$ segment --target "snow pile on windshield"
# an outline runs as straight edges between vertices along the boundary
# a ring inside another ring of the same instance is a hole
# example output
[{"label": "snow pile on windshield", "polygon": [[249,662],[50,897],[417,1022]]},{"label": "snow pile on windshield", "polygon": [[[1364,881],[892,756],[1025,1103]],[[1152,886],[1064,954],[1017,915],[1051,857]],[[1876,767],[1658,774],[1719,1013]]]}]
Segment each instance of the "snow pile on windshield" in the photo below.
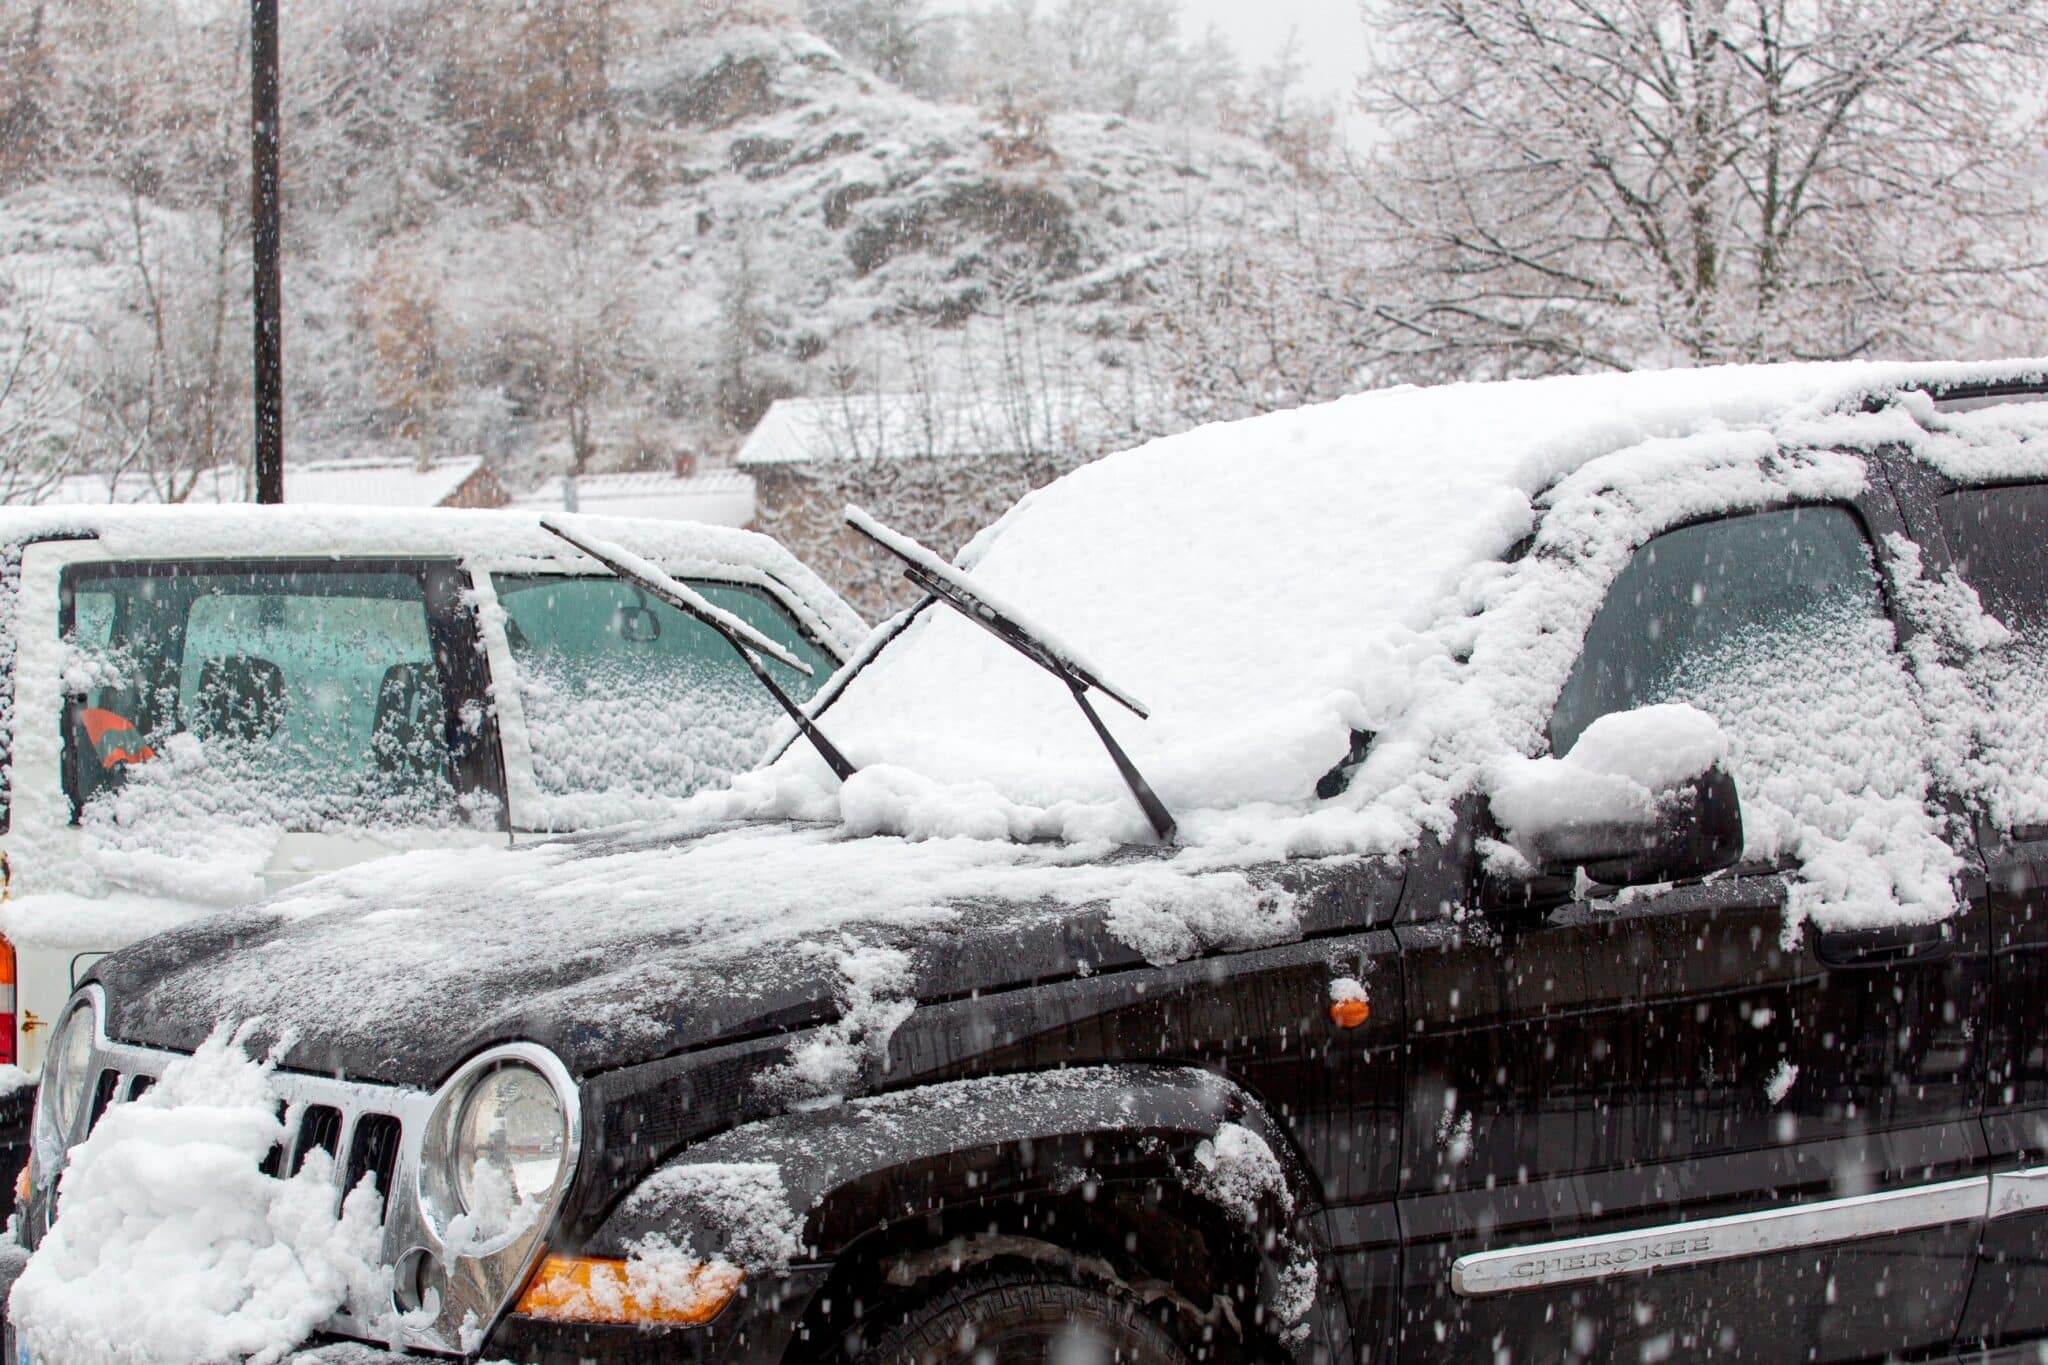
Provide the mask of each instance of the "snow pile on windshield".
[{"label": "snow pile on windshield", "polygon": [[72,1149],[59,1186],[59,1217],[13,1288],[9,1315],[32,1358],[75,1365],[153,1365],[246,1358],[253,1365],[279,1360],[354,1295],[358,1303],[389,1302],[388,1280],[377,1282],[382,1204],[368,1180],[337,1207],[333,1158],[316,1148],[289,1180],[265,1175],[258,1166],[286,1133],[266,1084],[266,1068],[245,1055],[239,1041],[218,1034],[195,1054],[172,1063],[148,1094],[109,1109],[85,1142]]}]

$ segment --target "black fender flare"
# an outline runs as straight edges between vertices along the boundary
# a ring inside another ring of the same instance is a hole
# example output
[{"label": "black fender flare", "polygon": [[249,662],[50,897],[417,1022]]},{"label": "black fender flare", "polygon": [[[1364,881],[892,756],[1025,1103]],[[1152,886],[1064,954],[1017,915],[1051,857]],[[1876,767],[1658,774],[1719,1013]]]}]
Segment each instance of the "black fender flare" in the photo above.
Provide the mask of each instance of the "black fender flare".
[{"label": "black fender flare", "polygon": [[1254,1096],[1227,1078],[1197,1067],[1102,1065],[943,1082],[784,1114],[739,1126],[697,1144],[656,1169],[627,1195],[585,1243],[589,1254],[626,1256],[651,1241],[738,1263],[751,1274],[831,1261],[879,1224],[932,1214],[952,1204],[1072,1189],[1088,1180],[1115,1180],[1119,1170],[1170,1168],[1184,1188],[1216,1205],[1221,1217],[1237,1221],[1258,1258],[1258,1298],[1275,1334],[1304,1359],[1346,1332],[1347,1314],[1323,1272],[1314,1184],[1284,1133]]}]

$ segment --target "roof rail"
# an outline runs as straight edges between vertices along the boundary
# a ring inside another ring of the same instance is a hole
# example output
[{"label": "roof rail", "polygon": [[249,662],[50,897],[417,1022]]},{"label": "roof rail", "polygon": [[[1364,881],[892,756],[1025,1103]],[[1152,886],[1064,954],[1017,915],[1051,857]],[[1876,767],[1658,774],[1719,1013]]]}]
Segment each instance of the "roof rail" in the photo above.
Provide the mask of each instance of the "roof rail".
[{"label": "roof rail", "polygon": [[[1944,384],[1907,384],[1898,387],[1928,393],[1940,410],[1955,410],[1994,405],[2005,401],[2048,398],[2048,376],[2038,378],[1985,381],[1968,381]],[[1876,411],[1887,405],[1891,393],[1898,390],[1888,390],[1883,394],[1872,394],[1863,399],[1863,411]]]}]

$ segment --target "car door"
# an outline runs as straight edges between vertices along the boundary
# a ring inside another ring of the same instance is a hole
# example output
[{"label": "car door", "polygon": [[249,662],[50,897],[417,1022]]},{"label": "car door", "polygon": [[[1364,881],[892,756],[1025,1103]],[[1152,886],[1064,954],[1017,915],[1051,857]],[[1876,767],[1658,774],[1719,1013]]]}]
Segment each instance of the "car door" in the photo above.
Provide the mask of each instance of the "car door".
[{"label": "car door", "polygon": [[[1857,784],[1862,796],[1925,807],[1920,721],[1880,588],[1868,532],[1897,529],[1894,509],[1874,499],[1854,507],[1806,507],[1723,518],[1658,535],[1637,551],[1596,614],[1550,727],[1559,753],[1598,715],[1660,701],[1686,701],[1714,713],[1728,733],[1750,847],[1740,867],[1692,884],[1633,888],[1586,886],[1528,906],[1484,893],[1475,857],[1444,860],[1439,881],[1412,876],[1401,937],[1411,1026],[1401,1223],[1405,1242],[1402,1359],[1833,1361],[1943,1346],[1956,1331],[1986,1197],[1976,1105],[1985,986],[1981,897],[1941,925],[1787,933],[1793,856],[1774,817],[1798,810],[1802,780]],[[1859,755],[1903,744],[1909,751],[1859,765]],[[1445,903],[1480,911],[1447,919]]]},{"label": "car door", "polygon": [[1960,488],[1938,486],[1926,471],[1901,469],[1909,514],[1925,513],[1926,574],[1936,579],[1952,568],[2008,635],[1955,651],[1950,663],[1963,675],[1969,703],[1982,709],[1971,729],[1968,797],[1985,859],[1993,966],[1992,1011],[1985,1037],[1987,1084],[1984,1126],[1994,1173],[1989,1225],[1963,1331],[1969,1341],[1997,1343],[2048,1335],[2048,1029],[2044,1029],[2044,1002],[2048,1002],[2048,484]]}]

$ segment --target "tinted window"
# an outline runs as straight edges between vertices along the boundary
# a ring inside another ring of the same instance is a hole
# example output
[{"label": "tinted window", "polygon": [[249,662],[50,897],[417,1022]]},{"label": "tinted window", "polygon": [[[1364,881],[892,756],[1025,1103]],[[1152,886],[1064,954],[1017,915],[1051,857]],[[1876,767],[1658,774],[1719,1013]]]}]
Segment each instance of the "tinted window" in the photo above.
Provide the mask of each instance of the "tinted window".
[{"label": "tinted window", "polygon": [[[726,781],[757,763],[786,717],[721,635],[615,577],[497,576],[494,581],[505,613],[538,784],[547,801],[540,822],[554,828],[652,814],[668,801]],[[767,665],[784,689],[800,701],[809,698],[834,669],[834,661],[806,638],[780,604],[764,591],[739,585],[695,582],[690,586],[788,648],[813,668],[808,677],[771,660]]]},{"label": "tinted window", "polygon": [[1823,904],[1942,903],[1950,858],[1928,809],[1927,737],[1859,524],[1846,510],[1819,508],[1736,517],[1670,532],[1640,549],[1613,585],[1594,621],[1553,723],[1557,749],[1566,751],[1586,724],[1603,712],[1667,701],[1686,702],[1716,717],[1728,741],[1728,764],[1742,797],[1745,860],[1807,868],[1797,915]]},{"label": "tinted window", "polygon": [[1733,701],[1745,688],[1761,699],[1780,690],[1770,682],[1774,672],[1804,673],[1807,659],[1847,650],[1862,651],[1869,623],[1882,615],[1881,597],[1861,527],[1849,511],[1822,507],[1756,514],[1685,527],[1659,536],[1640,549],[1607,593],[1550,723],[1553,752],[1566,753],[1589,722],[1605,714],[1663,701],[1688,701],[1712,711],[1709,700]]},{"label": "tinted window", "polygon": [[1983,608],[2011,630],[2010,638],[1972,653],[1961,663],[1975,702],[1983,710],[1973,727],[1967,778],[1973,798],[1998,825],[2032,836],[2048,833],[2048,488],[2036,486],[1962,491],[1939,500],[1938,515],[1960,575],[1975,591]]},{"label": "tinted window", "polygon": [[309,568],[255,571],[208,565],[106,570],[97,566],[68,569],[63,576],[66,657],[65,778],[77,816],[91,828],[130,832],[152,825],[183,828],[195,819],[226,826],[295,830],[449,822],[457,815],[448,748],[448,699],[430,640],[425,581],[417,571],[355,572]]},{"label": "tinted window", "polygon": [[1938,504],[1939,519],[1955,558],[1958,572],[1978,593],[1983,606],[2010,628],[2031,630],[2048,621],[2048,487],[2036,486],[1962,491],[1942,498]]}]

